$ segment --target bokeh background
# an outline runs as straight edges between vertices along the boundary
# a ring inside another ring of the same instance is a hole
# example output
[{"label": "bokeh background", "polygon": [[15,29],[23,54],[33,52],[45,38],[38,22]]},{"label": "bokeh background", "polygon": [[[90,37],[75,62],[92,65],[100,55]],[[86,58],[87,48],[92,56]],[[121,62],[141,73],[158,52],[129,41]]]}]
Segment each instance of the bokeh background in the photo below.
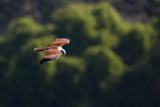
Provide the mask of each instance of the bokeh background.
[{"label": "bokeh background", "polygon": [[[160,107],[160,26],[160,0],[78,0],[0,0],[0,107]],[[69,45],[64,46],[67,52],[67,55],[63,55],[56,61],[54,61],[40,65],[39,62],[43,57],[44,53],[36,53],[32,50],[36,47],[45,47],[47,43],[53,41],[57,37],[64,37],[67,36],[72,40]]]}]

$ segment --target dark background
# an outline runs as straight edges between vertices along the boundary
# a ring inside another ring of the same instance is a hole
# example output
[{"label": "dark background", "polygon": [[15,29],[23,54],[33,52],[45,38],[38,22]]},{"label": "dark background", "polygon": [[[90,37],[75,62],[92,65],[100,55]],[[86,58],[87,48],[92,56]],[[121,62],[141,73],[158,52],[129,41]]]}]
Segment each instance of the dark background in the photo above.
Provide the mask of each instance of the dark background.
[{"label": "dark background", "polygon": [[[159,107],[160,105],[160,54],[160,0],[87,0],[7,0],[0,0],[0,82],[0,106],[3,107]],[[35,48],[45,47],[47,43],[53,41],[57,37],[68,37],[72,40],[69,45],[63,46],[67,52],[67,55],[62,55],[58,60],[40,65],[39,62],[43,57],[44,53],[36,53],[32,50]]]}]

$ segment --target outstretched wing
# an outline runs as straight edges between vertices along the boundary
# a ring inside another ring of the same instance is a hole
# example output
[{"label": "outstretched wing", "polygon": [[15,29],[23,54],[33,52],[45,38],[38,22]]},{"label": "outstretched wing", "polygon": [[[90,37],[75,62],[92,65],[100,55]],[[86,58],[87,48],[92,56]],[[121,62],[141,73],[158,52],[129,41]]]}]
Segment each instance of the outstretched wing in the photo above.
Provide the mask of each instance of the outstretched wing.
[{"label": "outstretched wing", "polygon": [[47,44],[47,48],[48,47],[54,46],[61,47],[64,45],[69,44],[70,40],[66,38],[56,38],[56,40]]},{"label": "outstretched wing", "polygon": [[61,55],[62,53],[57,49],[47,49],[49,50],[44,50],[45,56],[57,55],[57,54]]},{"label": "outstretched wing", "polygon": [[44,64],[42,63],[46,62],[58,59],[59,57],[62,53],[57,49],[51,49],[47,50],[44,50],[45,56],[40,62],[40,64]]},{"label": "outstretched wing", "polygon": [[61,55],[59,54],[54,54],[56,55],[45,56],[40,62],[40,64],[42,64],[46,62],[58,59],[58,57]]}]

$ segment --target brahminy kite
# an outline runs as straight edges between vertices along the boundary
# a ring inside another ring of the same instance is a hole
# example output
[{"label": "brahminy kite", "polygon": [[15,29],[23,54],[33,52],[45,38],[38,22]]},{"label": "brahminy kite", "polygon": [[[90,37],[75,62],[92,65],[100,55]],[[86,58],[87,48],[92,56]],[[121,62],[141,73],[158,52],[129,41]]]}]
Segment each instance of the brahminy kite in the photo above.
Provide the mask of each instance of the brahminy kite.
[{"label": "brahminy kite", "polygon": [[46,62],[58,59],[60,56],[60,55],[65,54],[66,54],[66,52],[62,47],[62,46],[70,43],[70,39],[66,38],[56,38],[56,40],[52,42],[48,43],[46,48],[35,48],[34,50],[35,52],[42,51],[46,54],[45,55],[44,57],[40,62],[40,64],[42,64]]}]

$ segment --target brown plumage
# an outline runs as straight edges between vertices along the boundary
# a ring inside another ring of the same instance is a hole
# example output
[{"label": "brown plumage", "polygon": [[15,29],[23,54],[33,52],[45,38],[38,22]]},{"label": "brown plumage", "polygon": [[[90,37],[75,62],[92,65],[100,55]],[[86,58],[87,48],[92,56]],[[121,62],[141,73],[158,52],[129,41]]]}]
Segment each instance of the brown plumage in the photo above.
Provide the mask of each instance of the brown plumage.
[{"label": "brown plumage", "polygon": [[71,39],[63,38],[56,38],[56,40],[50,43],[48,43],[46,48],[35,48],[34,51],[38,52],[39,51],[43,51],[45,54],[44,58],[40,61],[40,64],[44,64],[42,63],[46,62],[58,59],[61,54],[62,56],[62,52],[64,54],[66,54],[66,51],[61,47],[64,45],[69,44],[70,40]]}]

